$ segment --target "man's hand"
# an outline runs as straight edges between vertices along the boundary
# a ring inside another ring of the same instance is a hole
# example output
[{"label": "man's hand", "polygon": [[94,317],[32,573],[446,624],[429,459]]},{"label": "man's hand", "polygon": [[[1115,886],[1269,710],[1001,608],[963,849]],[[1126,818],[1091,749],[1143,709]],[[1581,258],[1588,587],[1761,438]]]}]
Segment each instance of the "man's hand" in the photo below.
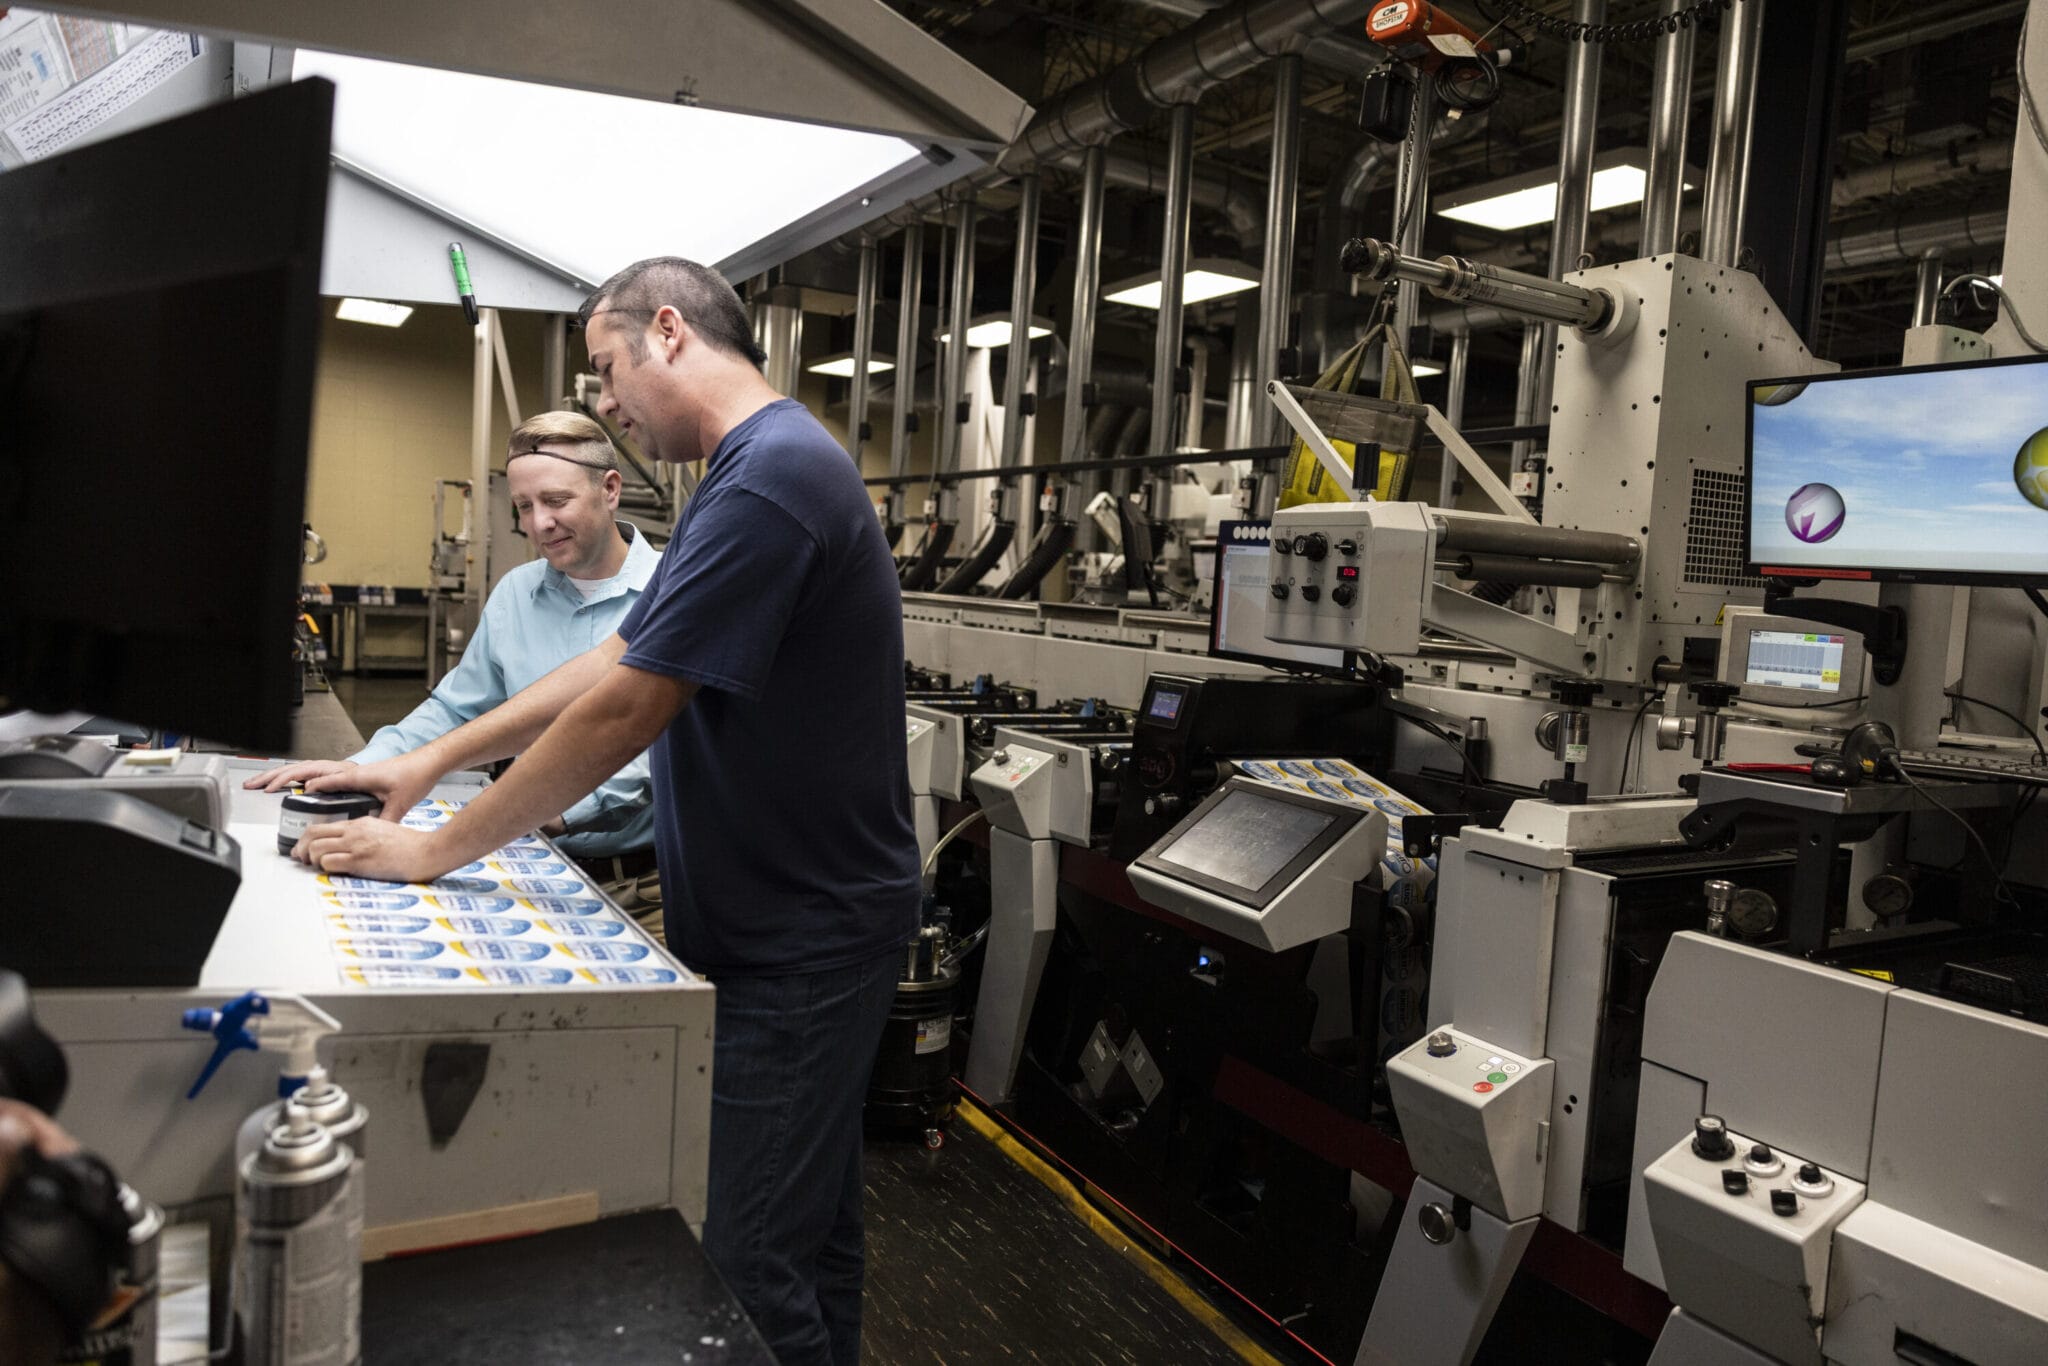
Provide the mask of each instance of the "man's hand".
[{"label": "man's hand", "polygon": [[358,791],[378,796],[385,800],[381,816],[388,821],[398,821],[424,798],[443,775],[418,762],[419,750],[389,759],[361,765],[350,765],[345,772],[312,779],[305,784],[308,792]]},{"label": "man's hand", "polygon": [[404,883],[427,883],[465,862],[442,854],[437,847],[436,833],[412,830],[383,819],[365,818],[310,827],[293,848],[293,857],[324,872]]},{"label": "man's hand", "polygon": [[245,780],[244,789],[260,789],[267,792],[278,792],[292,785],[330,776],[348,773],[359,766],[350,761],[303,761],[270,769]]}]

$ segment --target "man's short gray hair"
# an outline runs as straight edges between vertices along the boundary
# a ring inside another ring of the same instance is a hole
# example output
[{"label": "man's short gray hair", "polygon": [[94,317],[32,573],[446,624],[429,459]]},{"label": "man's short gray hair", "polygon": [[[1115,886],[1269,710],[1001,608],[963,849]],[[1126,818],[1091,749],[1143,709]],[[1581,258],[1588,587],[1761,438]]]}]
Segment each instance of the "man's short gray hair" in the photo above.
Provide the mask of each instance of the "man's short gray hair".
[{"label": "man's short gray hair", "polygon": [[[746,310],[730,284],[715,270],[680,257],[658,257],[639,261],[616,273],[586,300],[577,316],[578,325],[587,329],[591,318],[602,312],[635,315],[643,324],[665,306],[673,306],[694,331],[717,350],[746,360],[759,370],[767,357],[755,341]],[[644,328],[630,333],[629,353],[636,365],[646,358]]]}]

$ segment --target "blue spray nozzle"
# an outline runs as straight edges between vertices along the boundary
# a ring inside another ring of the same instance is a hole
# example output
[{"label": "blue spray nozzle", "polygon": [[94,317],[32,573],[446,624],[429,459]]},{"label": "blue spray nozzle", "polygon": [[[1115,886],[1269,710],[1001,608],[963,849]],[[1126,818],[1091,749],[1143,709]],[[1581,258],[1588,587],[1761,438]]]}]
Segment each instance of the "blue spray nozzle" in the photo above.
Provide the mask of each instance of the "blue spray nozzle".
[{"label": "blue spray nozzle", "polygon": [[232,1052],[243,1050],[256,1051],[260,1044],[247,1023],[251,1015],[267,1015],[271,1009],[268,999],[251,990],[218,1009],[197,1008],[184,1011],[182,1024],[186,1030],[211,1034],[216,1040],[215,1049],[187,1094],[188,1101],[197,1096]]}]

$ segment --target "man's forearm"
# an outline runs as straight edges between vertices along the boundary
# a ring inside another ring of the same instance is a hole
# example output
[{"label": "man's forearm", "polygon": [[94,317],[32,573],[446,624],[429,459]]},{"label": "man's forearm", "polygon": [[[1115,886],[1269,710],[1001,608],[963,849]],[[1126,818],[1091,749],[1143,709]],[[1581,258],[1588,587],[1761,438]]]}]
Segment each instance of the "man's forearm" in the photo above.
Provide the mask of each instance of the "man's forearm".
[{"label": "man's forearm", "polygon": [[651,744],[695,690],[694,686],[631,671],[612,670],[609,677],[571,703],[503,778],[473,800],[435,836],[436,849],[457,867],[491,852],[517,836],[559,816]]},{"label": "man's forearm", "polygon": [[[493,709],[418,749],[417,754],[442,774],[521,754],[573,703],[590,692],[624,653],[625,644],[615,633],[593,649],[575,657]],[[548,819],[560,814],[560,807],[544,818]],[[588,788],[573,794],[580,798]]]}]

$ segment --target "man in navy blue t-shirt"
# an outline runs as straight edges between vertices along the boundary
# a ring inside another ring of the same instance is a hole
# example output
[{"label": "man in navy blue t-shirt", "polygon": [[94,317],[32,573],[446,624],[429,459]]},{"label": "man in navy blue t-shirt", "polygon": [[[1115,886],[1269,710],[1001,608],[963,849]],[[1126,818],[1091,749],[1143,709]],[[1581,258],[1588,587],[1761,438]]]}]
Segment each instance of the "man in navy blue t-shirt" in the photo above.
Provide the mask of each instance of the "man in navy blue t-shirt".
[{"label": "man in navy blue t-shirt", "polygon": [[904,746],[900,591],[892,558],[856,467],[803,407],[768,388],[739,298],[715,272],[676,258],[655,258],[614,275],[582,310],[590,359],[604,386],[600,409],[657,459],[707,464],[654,577],[616,635],[481,718],[409,754],[351,771],[345,785],[385,795],[387,817],[401,814],[447,771],[524,750],[509,774],[431,835],[375,820],[310,830],[298,855],[329,871],[423,882],[480,856],[566,807],[649,746],[670,947],[718,986],[705,1248],[785,1366],[857,1366],[860,1348],[862,1098],[921,897]]}]

